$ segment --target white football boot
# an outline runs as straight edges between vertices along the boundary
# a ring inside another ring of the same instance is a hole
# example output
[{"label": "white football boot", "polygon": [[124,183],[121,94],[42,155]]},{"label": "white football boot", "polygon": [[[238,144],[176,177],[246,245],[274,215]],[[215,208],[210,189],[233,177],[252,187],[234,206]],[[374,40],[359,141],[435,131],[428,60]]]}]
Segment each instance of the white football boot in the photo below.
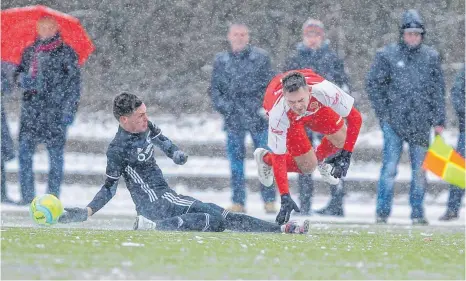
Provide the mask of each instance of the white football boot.
[{"label": "white football boot", "polygon": [[156,230],[156,223],[148,219],[141,215],[138,215],[133,226],[133,229],[136,230]]},{"label": "white football boot", "polygon": [[263,158],[269,151],[263,148],[257,148],[254,152],[254,158],[257,165],[258,170],[259,180],[264,186],[269,187],[273,185],[274,179],[273,171],[272,167],[268,165],[264,162]]},{"label": "white football boot", "polygon": [[287,223],[281,227],[283,233],[292,234],[307,234],[309,231],[310,226],[310,222],[309,220],[305,220],[302,225],[300,225],[296,222],[295,221],[291,221]]},{"label": "white football boot", "polygon": [[324,162],[321,163],[317,165],[319,166],[317,167],[321,175],[323,180],[331,185],[337,185],[340,181],[340,179],[336,178],[331,175],[332,166],[331,165]]}]

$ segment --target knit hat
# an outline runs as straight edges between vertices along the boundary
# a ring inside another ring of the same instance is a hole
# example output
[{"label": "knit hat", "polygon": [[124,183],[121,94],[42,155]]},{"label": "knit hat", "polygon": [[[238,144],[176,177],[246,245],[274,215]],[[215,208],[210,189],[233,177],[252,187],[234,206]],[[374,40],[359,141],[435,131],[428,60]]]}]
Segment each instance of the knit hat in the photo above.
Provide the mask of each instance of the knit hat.
[{"label": "knit hat", "polygon": [[419,13],[415,10],[411,9],[404,12],[401,18],[400,27],[400,33],[402,34],[406,32],[414,32],[419,33],[423,35],[425,34],[425,28],[424,23]]},{"label": "knit hat", "polygon": [[322,36],[324,35],[325,31],[324,25],[320,20],[312,19],[308,19],[303,25],[302,29],[304,34],[311,33],[311,32],[316,33]]}]

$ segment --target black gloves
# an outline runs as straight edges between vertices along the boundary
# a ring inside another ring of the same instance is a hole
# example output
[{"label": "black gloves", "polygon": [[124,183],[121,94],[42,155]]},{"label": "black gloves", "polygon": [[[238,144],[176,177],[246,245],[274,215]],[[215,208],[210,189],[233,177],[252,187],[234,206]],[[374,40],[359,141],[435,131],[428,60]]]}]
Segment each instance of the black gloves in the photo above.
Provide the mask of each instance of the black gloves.
[{"label": "black gloves", "polygon": [[332,165],[331,175],[336,178],[340,178],[346,176],[350,163],[352,152],[351,152],[344,150],[340,150],[340,151],[326,159],[325,162]]},{"label": "black gloves", "polygon": [[180,150],[174,151],[172,159],[175,164],[179,165],[183,165],[187,162],[188,158],[188,155],[184,152]]},{"label": "black gloves", "polygon": [[152,142],[158,146],[168,157],[172,159],[175,164],[180,165],[184,165],[188,159],[188,155],[177,147],[175,144],[161,133],[161,129],[156,125],[149,121],[148,122],[148,127],[151,133]]},{"label": "black gloves", "polygon": [[285,194],[281,195],[281,207],[279,212],[276,218],[276,222],[280,225],[281,225],[288,222],[290,218],[291,213],[294,209],[296,212],[300,212],[300,210],[297,205],[292,199],[289,194]]},{"label": "black gloves", "polygon": [[88,212],[87,208],[80,208],[74,207],[76,208],[65,208],[65,213],[62,214],[59,218],[58,222],[63,223],[82,222],[87,220],[88,216]]},{"label": "black gloves", "polygon": [[152,133],[151,138],[153,138],[157,136],[161,133],[161,129],[150,121],[148,121],[148,127],[151,132]]}]

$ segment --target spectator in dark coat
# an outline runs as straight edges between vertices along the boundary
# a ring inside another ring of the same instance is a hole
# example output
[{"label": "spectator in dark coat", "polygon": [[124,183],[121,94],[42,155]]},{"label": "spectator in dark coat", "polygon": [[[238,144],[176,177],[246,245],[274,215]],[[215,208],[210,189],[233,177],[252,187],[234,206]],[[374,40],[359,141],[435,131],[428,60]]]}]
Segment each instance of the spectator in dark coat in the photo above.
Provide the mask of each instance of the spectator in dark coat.
[{"label": "spectator in dark coat", "polygon": [[12,90],[11,86],[11,79],[9,79],[11,76],[8,70],[12,65],[7,64],[3,62],[1,64],[1,95],[2,99],[1,104],[1,163],[1,203],[14,203],[7,195],[6,182],[5,163],[15,157],[13,140],[12,140],[8,125],[7,120],[6,114],[4,106],[4,95],[10,94]]},{"label": "spectator in dark coat", "polygon": [[383,132],[384,140],[382,169],[378,186],[377,211],[377,222],[386,223],[391,211],[394,190],[393,189],[398,165],[402,151],[404,142],[408,142],[412,171],[412,176],[410,192],[410,202],[412,209],[411,218],[414,224],[427,224],[424,214],[423,201],[427,185],[425,173],[422,168],[423,161],[429,142],[430,131],[433,126],[436,134],[441,134],[445,123],[445,85],[438,52],[423,43],[425,32],[424,23],[417,11],[409,10],[403,13],[400,28],[400,42],[386,46],[376,54],[374,62],[367,76],[366,89]]},{"label": "spectator in dark coat", "polygon": [[308,19],[303,25],[303,37],[302,42],[298,43],[296,50],[287,60],[285,63],[284,71],[307,68],[310,68],[326,79],[339,86],[343,90],[348,93],[349,91],[349,80],[348,76],[344,70],[344,63],[333,50],[330,49],[329,42],[325,37],[326,36],[324,24],[320,21],[315,19]]},{"label": "spectator in dark coat", "polygon": [[36,146],[41,143],[45,144],[48,150],[50,167],[48,178],[48,188],[47,192],[60,197],[60,187],[63,178],[64,150],[68,125],[72,124],[77,110],[80,97],[80,72],[77,55],[74,50],[63,42],[58,29],[58,25],[52,18],[44,17],[38,21],[37,27],[39,38],[23,52],[21,62],[16,71],[16,79],[23,91],[19,138],[19,180],[21,189],[22,199],[18,204],[28,204],[35,197],[34,178],[32,159]]},{"label": "spectator in dark coat", "polygon": [[[464,159],[465,155],[465,66],[463,65],[462,69],[458,73],[455,79],[454,85],[451,90],[451,101],[457,115],[459,123],[459,133],[457,147],[457,152],[463,156]],[[445,214],[439,219],[443,221],[447,221],[458,218],[462,199],[465,193],[465,190],[451,184],[450,189],[449,199],[447,205],[447,210]]]},{"label": "spectator in dark coat", "polygon": [[[224,126],[227,136],[227,153],[230,161],[231,171],[232,200],[233,204],[230,210],[237,212],[245,212],[245,203],[246,199],[244,169],[244,161],[246,152],[245,141],[246,132],[250,133],[255,147],[266,147],[267,141],[268,122],[262,107],[263,98],[267,84],[274,75],[269,56],[265,50],[249,45],[249,31],[247,26],[243,24],[233,24],[229,27],[228,40],[230,44],[230,50],[216,54],[213,69],[210,91],[213,107],[224,117]],[[267,213],[276,213],[274,203],[276,194],[274,188],[261,186],[261,191]]]},{"label": "spectator in dark coat", "polygon": [[[303,38],[302,42],[298,44],[295,52],[289,57],[285,63],[284,71],[307,68],[313,69],[318,74],[342,88],[345,92],[349,93],[349,80],[347,75],[344,70],[344,63],[333,50],[329,48],[328,40],[325,39],[325,30],[324,25],[321,21],[314,19],[309,19],[303,25]],[[343,198],[345,193],[343,180],[337,185],[331,186],[331,198],[329,204],[324,208],[315,212],[323,215],[344,216],[343,203]],[[311,199],[313,195],[313,183],[312,174],[304,175],[300,174],[298,179],[300,194],[300,203],[301,215],[307,215],[311,214]],[[320,138],[322,136],[313,136],[312,131],[308,130],[308,135],[311,140],[315,137]]]}]

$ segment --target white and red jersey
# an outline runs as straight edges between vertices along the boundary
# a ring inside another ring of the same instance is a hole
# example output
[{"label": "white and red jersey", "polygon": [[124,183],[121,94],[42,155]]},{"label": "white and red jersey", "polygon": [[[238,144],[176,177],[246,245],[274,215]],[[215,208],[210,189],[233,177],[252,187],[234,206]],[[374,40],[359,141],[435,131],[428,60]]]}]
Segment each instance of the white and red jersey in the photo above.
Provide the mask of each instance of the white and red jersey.
[{"label": "white and red jersey", "polygon": [[[306,113],[302,115],[298,115],[291,110],[283,96],[281,79],[290,72],[277,75],[270,82],[266,90],[263,106],[269,117],[268,145],[274,154],[283,154],[287,152],[287,137],[288,131],[291,125],[296,122],[306,122],[311,120],[315,125],[311,129],[317,132],[325,134],[330,130],[337,125],[341,126],[340,122],[344,122],[342,118],[347,117],[350,113],[354,103],[354,98],[349,95],[336,85],[318,75],[309,69],[295,70],[303,74],[310,89],[311,98]],[[324,107],[329,107],[340,116],[336,124],[321,116],[316,121],[314,115]]]}]

